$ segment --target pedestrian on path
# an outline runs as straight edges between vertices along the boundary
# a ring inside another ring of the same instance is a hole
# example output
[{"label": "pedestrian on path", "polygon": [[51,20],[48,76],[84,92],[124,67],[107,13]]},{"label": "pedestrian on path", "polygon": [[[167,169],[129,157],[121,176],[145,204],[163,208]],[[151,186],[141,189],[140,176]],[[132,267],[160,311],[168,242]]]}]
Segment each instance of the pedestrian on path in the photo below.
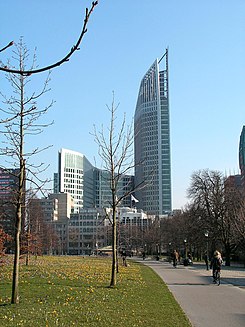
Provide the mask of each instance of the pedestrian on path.
[{"label": "pedestrian on path", "polygon": [[209,264],[208,255],[206,251],[204,255],[204,260],[206,265],[206,269],[209,270]]},{"label": "pedestrian on path", "polygon": [[217,273],[217,272],[220,273],[221,267],[223,262],[222,257],[220,252],[216,250],[215,252],[214,250],[214,254],[211,260],[210,267],[210,269],[212,269],[213,282],[216,283]]},{"label": "pedestrian on path", "polygon": [[127,267],[127,263],[126,258],[127,255],[126,250],[123,250],[121,256],[122,254],[123,266]]},{"label": "pedestrian on path", "polygon": [[173,265],[176,269],[177,265],[177,263],[179,260],[179,255],[177,251],[178,250],[174,250],[173,255]]}]

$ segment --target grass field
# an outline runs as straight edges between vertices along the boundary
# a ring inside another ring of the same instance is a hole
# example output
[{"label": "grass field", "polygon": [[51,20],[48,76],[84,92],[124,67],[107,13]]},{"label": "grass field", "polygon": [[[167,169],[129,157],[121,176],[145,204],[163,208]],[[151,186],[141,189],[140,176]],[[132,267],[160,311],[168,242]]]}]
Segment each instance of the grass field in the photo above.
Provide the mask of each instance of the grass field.
[{"label": "grass field", "polygon": [[28,327],[39,326],[43,327],[62,326],[68,327],[73,326],[104,326],[127,327],[140,326],[155,327],[180,326],[191,326],[184,313],[176,302],[164,283],[150,268],[130,261],[129,267],[123,267],[120,261],[119,272],[117,276],[117,288],[109,288],[111,264],[110,258],[83,257],[73,256],[44,256],[36,259],[32,258],[29,266],[21,265],[19,290],[20,296],[20,303],[16,305],[10,304],[11,296],[11,285],[12,265],[0,265],[0,327],[23,326]]}]

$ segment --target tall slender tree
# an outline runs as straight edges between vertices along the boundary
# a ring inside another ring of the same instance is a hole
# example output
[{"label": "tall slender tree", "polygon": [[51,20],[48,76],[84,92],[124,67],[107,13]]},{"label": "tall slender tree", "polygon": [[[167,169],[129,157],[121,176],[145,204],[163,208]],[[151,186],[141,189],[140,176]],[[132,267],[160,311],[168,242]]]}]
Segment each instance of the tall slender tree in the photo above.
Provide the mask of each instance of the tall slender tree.
[{"label": "tall slender tree", "polygon": [[[94,129],[93,136],[99,148],[99,154],[102,161],[103,169],[108,172],[109,177],[108,184],[110,185],[111,195],[111,199],[109,205],[111,209],[112,219],[112,262],[110,286],[113,287],[117,284],[116,272],[117,273],[118,240],[117,223],[117,208],[124,199],[132,194],[136,190],[146,186],[144,180],[138,185],[131,185],[133,186],[123,193],[120,187],[120,182],[125,175],[130,174],[135,166],[133,158],[133,142],[134,138],[132,125],[126,125],[126,121],[125,114],[121,124],[118,130],[116,124],[116,113],[119,105],[115,105],[114,94],[113,97],[111,107],[107,106],[107,108],[111,115],[110,124],[106,132],[103,127],[98,132],[95,126]],[[141,164],[140,162],[135,164]]]},{"label": "tall slender tree", "polygon": [[[30,89],[30,76],[23,74],[16,74],[10,73],[6,77],[12,88],[13,92],[10,97],[1,94],[3,98],[3,107],[0,108],[2,115],[0,121],[1,128],[0,132],[3,139],[0,154],[6,157],[6,163],[11,164],[11,166],[16,168],[17,176],[17,187],[14,193],[13,204],[15,207],[15,224],[14,228],[15,234],[14,238],[15,244],[11,303],[19,303],[19,297],[18,285],[19,275],[20,239],[22,228],[22,220],[25,219],[25,202],[26,182],[29,181],[37,191],[41,190],[47,181],[47,179],[43,180],[39,177],[41,172],[47,168],[43,163],[36,165],[32,161],[34,156],[46,149],[44,148],[40,149],[38,146],[31,148],[30,144],[34,143],[29,142],[30,138],[43,132],[44,128],[51,124],[42,123],[42,119],[54,102],[52,100],[47,107],[41,109],[36,105],[39,98],[49,91],[48,87],[48,83],[50,79],[49,75],[45,80],[42,88],[40,92],[32,91],[29,96],[26,91]],[[17,63],[19,71],[25,71],[29,61],[29,51],[26,47],[22,39],[20,39],[19,43],[15,46],[13,58]],[[29,68],[30,71],[36,67],[36,56],[34,55]]]}]

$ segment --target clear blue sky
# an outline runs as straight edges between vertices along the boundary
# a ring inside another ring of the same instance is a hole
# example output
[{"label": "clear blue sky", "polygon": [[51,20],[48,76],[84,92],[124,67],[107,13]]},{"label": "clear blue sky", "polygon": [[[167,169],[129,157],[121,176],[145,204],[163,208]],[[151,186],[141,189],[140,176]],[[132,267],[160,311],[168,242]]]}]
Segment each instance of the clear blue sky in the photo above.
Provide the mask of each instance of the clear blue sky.
[{"label": "clear blue sky", "polygon": [[[46,174],[51,178],[57,170],[57,154],[59,149],[63,147],[83,153],[94,164],[94,157],[98,159],[98,149],[91,135],[94,123],[98,128],[103,124],[107,126],[110,117],[105,105],[111,103],[113,90],[115,94],[116,102],[120,102],[119,112],[126,112],[128,123],[133,117],[141,78],[156,58],[160,58],[169,46],[169,67],[170,101],[172,169],[173,208],[183,208],[187,202],[186,193],[193,171],[207,168],[229,174],[239,173],[238,154],[239,137],[245,120],[245,95],[244,91],[245,79],[245,0],[208,0],[204,1],[190,0],[100,0],[90,20],[87,33],[82,43],[80,51],[75,53],[69,62],[53,70],[50,83],[51,91],[40,103],[53,99],[57,101],[47,116],[47,120],[55,119],[55,125],[45,130],[41,137],[33,138],[33,144],[43,146],[53,144],[52,148],[39,156],[40,160],[51,164]],[[83,21],[85,8],[90,6],[91,1],[73,0],[44,0],[40,1],[26,0],[0,1],[0,47],[13,40],[17,42],[22,35],[28,48],[32,50],[37,47],[38,65],[42,66],[52,63],[66,54],[78,37]],[[32,78],[33,84],[36,88],[44,75]],[[6,86],[2,72],[0,78],[1,90],[5,91]],[[11,57],[11,49],[8,49],[0,58]]]}]

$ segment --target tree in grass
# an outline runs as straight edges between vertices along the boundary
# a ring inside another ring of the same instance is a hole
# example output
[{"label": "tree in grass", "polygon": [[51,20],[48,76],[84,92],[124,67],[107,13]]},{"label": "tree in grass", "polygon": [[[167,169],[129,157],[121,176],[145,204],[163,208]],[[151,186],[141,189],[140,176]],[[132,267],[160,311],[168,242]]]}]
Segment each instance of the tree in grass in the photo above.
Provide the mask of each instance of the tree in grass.
[{"label": "tree in grass", "polygon": [[103,125],[100,131],[99,131],[94,127],[93,135],[99,149],[99,155],[102,161],[103,169],[107,172],[109,177],[107,181],[110,189],[111,196],[108,205],[109,209],[111,209],[110,216],[111,214],[112,234],[112,261],[110,286],[113,287],[116,285],[117,281],[116,275],[117,271],[118,252],[117,209],[124,199],[125,199],[137,190],[145,186],[144,180],[138,185],[129,185],[123,190],[120,183],[125,176],[132,173],[132,171],[135,166],[133,158],[133,142],[134,138],[132,125],[126,125],[126,121],[125,114],[119,129],[117,129],[116,122],[117,117],[116,116],[117,110],[119,105],[115,105],[114,94],[111,106],[112,107],[106,106],[111,115],[109,127],[104,131]]},{"label": "tree in grass", "polygon": [[[50,79],[49,75],[45,80],[40,92],[30,91],[30,76],[25,74],[19,74],[9,73],[6,77],[13,90],[12,95],[8,96],[1,94],[3,98],[3,106],[0,110],[2,112],[0,121],[1,129],[0,131],[3,138],[2,144],[0,150],[1,155],[5,157],[8,165],[15,168],[12,173],[16,172],[17,186],[13,191],[13,204],[15,208],[14,263],[13,272],[12,295],[11,303],[19,303],[19,297],[18,285],[19,275],[20,239],[26,214],[26,182],[30,183],[36,192],[42,190],[47,181],[40,179],[40,175],[49,165],[37,164],[33,163],[35,156],[46,149],[36,146],[32,148],[29,144],[33,144],[33,137],[42,133],[44,128],[50,125],[44,122],[44,117],[53,103],[52,101],[48,106],[42,109],[37,106],[38,99],[49,91],[48,87],[48,83]],[[29,61],[29,52],[21,38],[20,41],[15,47],[13,58],[16,62],[20,71],[25,71]],[[28,70],[33,70],[36,66],[36,57],[35,54]]]},{"label": "tree in grass", "polygon": [[[10,143],[10,149],[8,146],[3,150],[3,154],[16,156],[18,160],[18,166],[20,170],[18,177],[19,182],[18,189],[15,200],[16,210],[15,233],[15,255],[13,273],[12,294],[11,303],[19,303],[19,290],[18,286],[19,274],[20,237],[21,227],[21,219],[23,215],[24,205],[23,207],[26,176],[26,161],[30,156],[39,153],[38,147],[24,156],[24,139],[23,139],[25,128],[31,128],[31,134],[40,132],[40,126],[35,125],[38,117],[42,116],[45,110],[38,111],[35,105],[31,105],[41,94],[46,92],[46,87],[38,96],[34,94],[27,100],[24,96],[24,87],[26,79],[32,74],[37,74],[45,71],[49,71],[54,68],[59,66],[68,61],[75,51],[79,50],[79,47],[84,36],[87,31],[87,26],[90,16],[98,2],[99,1],[93,1],[90,9],[86,8],[86,12],[82,29],[79,37],[76,43],[64,57],[53,64],[40,68],[32,66],[30,69],[26,68],[23,61],[19,63],[19,67],[10,67],[9,62],[8,64],[0,63],[0,71],[12,74],[9,78],[10,82],[15,89],[15,91],[20,97],[17,101],[13,99],[6,100],[6,102],[11,108],[5,112],[10,117],[1,120],[1,124],[5,124],[7,141]],[[2,48],[0,48],[0,52],[4,51],[14,44],[12,40],[9,44]],[[17,125],[10,126],[16,119],[18,120]],[[19,111],[14,108],[14,104],[19,106]],[[25,118],[29,119],[29,123],[25,123]],[[19,130],[14,131],[14,126]],[[25,110],[27,105],[30,109]],[[40,171],[40,167],[36,167],[39,171]],[[33,131],[32,126],[35,126]],[[33,176],[37,176],[35,173]]]}]

